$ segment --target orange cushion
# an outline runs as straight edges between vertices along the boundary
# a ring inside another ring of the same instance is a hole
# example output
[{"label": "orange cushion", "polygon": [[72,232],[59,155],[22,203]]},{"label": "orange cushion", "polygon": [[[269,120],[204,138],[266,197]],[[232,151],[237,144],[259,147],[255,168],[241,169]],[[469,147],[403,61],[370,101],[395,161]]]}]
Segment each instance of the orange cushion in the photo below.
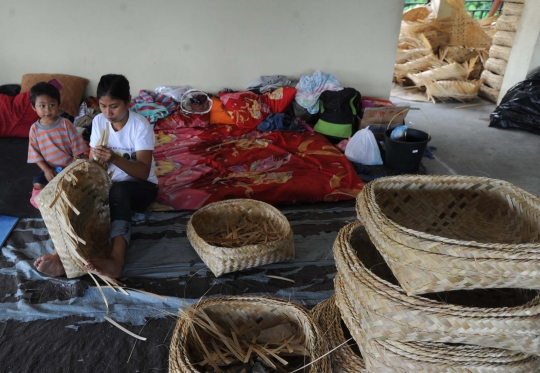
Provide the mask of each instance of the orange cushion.
[{"label": "orange cushion", "polygon": [[[60,86],[60,109],[74,117],[78,116],[78,111],[85,88],[89,80],[75,76],[60,74],[26,74],[22,76],[21,89],[21,93],[29,91],[32,87],[34,85],[40,82],[49,82],[55,79]],[[58,88],[58,84],[54,85]]]},{"label": "orange cushion", "polygon": [[220,99],[212,97],[213,105],[210,112],[210,124],[217,124],[234,125],[235,123],[232,117],[229,115]]}]

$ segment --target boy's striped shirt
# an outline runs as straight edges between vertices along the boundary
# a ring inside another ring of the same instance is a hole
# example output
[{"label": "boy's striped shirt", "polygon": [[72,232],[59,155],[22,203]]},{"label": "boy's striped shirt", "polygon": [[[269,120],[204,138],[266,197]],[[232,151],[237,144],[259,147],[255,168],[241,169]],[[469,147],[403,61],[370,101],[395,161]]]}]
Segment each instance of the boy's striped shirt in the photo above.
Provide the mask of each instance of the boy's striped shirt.
[{"label": "boy's striped shirt", "polygon": [[87,146],[82,137],[76,130],[72,123],[67,119],[60,117],[55,123],[50,126],[44,126],[37,122],[32,125],[29,135],[29,140],[28,163],[36,163],[40,161],[44,161],[51,166],[59,166],[64,167],[71,163],[73,156],[81,154],[86,152]]}]

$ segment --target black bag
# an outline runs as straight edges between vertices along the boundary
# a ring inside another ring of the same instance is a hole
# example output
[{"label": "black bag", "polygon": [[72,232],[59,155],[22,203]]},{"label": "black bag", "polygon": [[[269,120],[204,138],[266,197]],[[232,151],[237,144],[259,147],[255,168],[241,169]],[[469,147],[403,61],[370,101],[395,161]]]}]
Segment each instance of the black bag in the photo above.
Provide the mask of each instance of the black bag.
[{"label": "black bag", "polygon": [[505,95],[500,104],[490,116],[491,121],[489,127],[509,129],[520,129],[535,133],[540,134],[540,70],[533,74],[526,80],[516,84]]},{"label": "black bag", "polygon": [[339,141],[351,137],[358,129],[359,120],[357,115],[359,111],[361,99],[361,94],[353,88],[345,88],[340,91],[324,91],[320,96],[320,116],[314,130],[324,135],[332,141]]}]

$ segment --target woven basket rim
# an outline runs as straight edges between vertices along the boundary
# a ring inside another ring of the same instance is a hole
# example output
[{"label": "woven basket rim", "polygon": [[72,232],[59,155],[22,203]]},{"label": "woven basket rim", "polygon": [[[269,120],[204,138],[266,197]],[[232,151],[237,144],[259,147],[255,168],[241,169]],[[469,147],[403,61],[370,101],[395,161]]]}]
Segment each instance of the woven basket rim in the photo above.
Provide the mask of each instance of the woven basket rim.
[{"label": "woven basket rim", "polygon": [[[519,363],[524,364],[528,363],[532,360],[537,360],[537,357],[526,353],[514,351],[474,345],[469,345],[449,344],[437,342],[403,342],[384,339],[373,338],[365,341],[367,343],[378,343],[384,348],[404,358],[435,364],[444,362],[447,363],[454,361],[469,361],[478,357],[479,354],[487,355],[484,359],[474,363],[494,363],[501,366]],[[341,278],[341,274],[338,273],[335,280],[335,285],[337,298],[336,302],[340,310],[354,317],[344,318],[344,321],[348,321],[353,323],[353,327],[360,332],[363,338],[367,337],[362,333],[363,328],[358,319],[362,313],[355,309],[352,305],[352,301],[348,295],[348,290],[345,282]],[[357,341],[360,346],[365,346],[361,341]]]},{"label": "woven basket rim", "polygon": [[[223,307],[223,305],[230,306],[233,310],[246,305],[253,304],[267,306],[272,309],[276,309],[283,310],[284,308],[295,317],[302,320],[306,337],[314,339],[316,343],[307,350],[319,356],[311,356],[312,360],[321,356],[327,353],[328,349],[326,342],[323,338],[319,338],[322,334],[319,326],[314,320],[310,312],[305,308],[298,304],[275,298],[263,296],[219,296],[197,301],[192,307],[196,309],[203,309],[217,305]],[[171,373],[183,373],[188,372],[199,373],[200,371],[195,369],[193,364],[189,360],[186,353],[185,341],[188,334],[190,326],[181,316],[178,320],[174,331],[171,340],[169,362],[169,369]],[[330,356],[326,355],[311,366],[310,373],[330,373]]]},{"label": "woven basket rim", "polygon": [[[356,229],[365,229],[361,222],[357,221],[349,224],[340,230],[333,249],[336,260],[336,265],[338,272],[342,273],[346,272],[349,277],[365,286],[370,288],[384,297],[404,306],[430,314],[438,314],[443,313],[449,316],[458,317],[483,318],[505,318],[524,317],[529,318],[540,314],[540,294],[524,305],[512,307],[491,308],[471,307],[449,304],[426,298],[419,295],[413,295],[409,296],[404,289],[385,280],[377,276],[366,267],[356,255],[350,243],[350,237]],[[343,240],[344,246],[338,243]],[[536,308],[534,312],[530,310]]]},{"label": "woven basket rim", "polygon": [[[356,201],[357,209],[359,204],[359,200],[363,197],[363,193],[369,193],[370,200],[375,201],[376,196],[375,187],[383,183],[391,183],[395,182],[406,185],[408,182],[425,181],[426,183],[433,182],[434,177],[444,181],[454,181],[457,183],[468,183],[474,185],[480,183],[497,183],[513,191],[515,195],[521,195],[525,200],[533,201],[540,207],[540,199],[537,197],[506,181],[482,177],[461,176],[418,175],[410,176],[405,175],[380,178],[369,183],[358,196]],[[376,203],[369,203],[373,213],[382,218],[388,224],[388,228],[392,227],[404,234],[408,234],[426,240],[475,248],[489,249],[512,250],[533,249],[536,253],[536,249],[540,253],[540,243],[505,244],[495,243],[483,243],[475,241],[465,241],[438,236],[408,228],[404,227],[387,217]]]},{"label": "woven basket rim", "polygon": [[346,339],[341,326],[341,318],[340,311],[336,304],[336,297],[335,294],[326,300],[321,302],[314,307],[312,311],[313,316],[318,323],[329,344],[329,348],[332,349],[338,346],[343,345],[331,354],[336,366],[343,371],[360,372],[365,372],[365,364],[362,357],[356,354],[348,344],[341,345],[346,342]]}]

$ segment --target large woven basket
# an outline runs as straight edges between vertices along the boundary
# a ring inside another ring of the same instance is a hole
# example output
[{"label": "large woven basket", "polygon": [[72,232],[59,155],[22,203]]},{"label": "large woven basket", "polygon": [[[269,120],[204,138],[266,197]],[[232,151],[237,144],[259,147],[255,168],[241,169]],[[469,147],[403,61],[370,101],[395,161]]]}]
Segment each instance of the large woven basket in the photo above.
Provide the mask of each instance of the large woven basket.
[{"label": "large woven basket", "polygon": [[494,36],[493,39],[493,45],[512,47],[515,39],[516,33],[511,31],[497,31]]},{"label": "large woven basket", "polygon": [[[288,328],[293,328],[298,336],[302,338],[304,347],[309,355],[302,364],[306,365],[313,362],[306,371],[313,373],[330,373],[330,358],[326,341],[319,327],[307,310],[293,303],[281,300],[263,297],[239,297],[220,297],[204,300],[197,303],[187,312],[187,316],[193,315],[194,310],[202,310],[213,323],[217,324],[223,334],[230,336],[233,332],[237,335],[234,339],[239,341],[242,346],[249,344],[256,346],[265,344],[259,341],[253,343],[252,336],[260,336],[259,331],[282,325]],[[185,315],[179,318],[173,335],[170,347],[169,368],[171,373],[206,372],[205,368],[195,363],[205,361],[205,355],[200,340],[204,341],[206,351],[215,351],[215,346],[211,343],[212,337],[208,336]],[[202,338],[197,339],[196,333]]]},{"label": "large woven basket", "polygon": [[[372,238],[385,255],[395,258],[400,257],[401,266],[419,267],[424,272],[433,272],[431,286],[422,276],[402,277],[395,273],[403,287],[411,294],[448,290],[503,287],[540,289],[540,246],[538,242],[540,213],[540,199],[504,181],[483,178],[463,176],[399,176],[379,179],[367,185],[357,199],[357,213]],[[422,255],[423,263],[417,256]],[[434,281],[437,276],[441,281]]]},{"label": "large woven basket", "polygon": [[498,18],[498,19],[495,26],[497,31],[509,31],[516,32],[520,22],[521,16],[517,15],[503,15]]},{"label": "large woven basket", "polygon": [[318,304],[312,311],[313,316],[315,320],[319,325],[324,336],[327,341],[330,350],[337,348],[331,355],[332,365],[332,372],[337,373],[365,373],[365,364],[360,354],[351,347],[355,347],[355,343],[351,341],[346,343],[348,339],[345,335],[342,323],[340,311],[336,304],[336,298],[335,295],[330,298]]},{"label": "large woven basket", "polygon": [[[187,226],[187,236],[190,242],[201,258],[216,276],[231,272],[277,262],[294,259],[294,252],[293,233],[286,217],[274,207],[266,203],[249,199],[233,199],[209,204],[193,214]],[[261,226],[265,224],[270,224],[280,232],[280,239],[265,243],[232,248],[214,246],[205,241],[204,237],[227,225],[235,225],[244,215],[255,221],[260,221]]]},{"label": "large woven basket", "polygon": [[370,240],[361,222],[354,222],[343,228],[338,234],[333,249],[338,270],[358,315],[362,314],[365,319],[365,331],[369,338],[384,338],[401,342],[420,341],[445,342],[471,344],[519,351],[540,356],[540,298],[536,291],[516,289],[476,290],[468,290],[437,293],[421,296],[409,296],[400,286],[386,263]]},{"label": "large woven basket", "polygon": [[524,3],[510,2],[506,1],[503,8],[502,14],[505,15],[510,16],[514,15],[517,16],[521,16],[524,7]]},{"label": "large woven basket", "polygon": [[358,343],[366,360],[367,371],[379,373],[397,372],[401,373],[422,372],[430,372],[437,373],[441,372],[480,373],[496,372],[515,373],[537,372],[540,367],[540,361],[537,357],[512,351],[475,346],[442,343],[424,342],[403,342],[381,339],[367,339],[364,330],[365,321],[361,313],[357,312],[348,296],[349,292],[338,275],[335,282],[337,302],[344,321],[353,336]]},{"label": "large woven basket", "polygon": [[[488,58],[485,63],[485,69],[486,69],[492,72],[501,76],[503,76],[505,73],[507,66],[507,61],[501,59],[493,58]],[[489,83],[488,81],[485,82]],[[490,86],[492,86],[491,83]]]},{"label": "large woven basket", "polygon": [[68,166],[49,183],[36,198],[39,209],[50,234],[51,239],[65,269],[67,278],[79,277],[88,273],[85,268],[86,258],[104,258],[109,256],[111,251],[111,245],[109,241],[110,229],[110,214],[108,200],[108,193],[111,186],[111,181],[105,170],[96,163],[84,160],[77,160]]}]

